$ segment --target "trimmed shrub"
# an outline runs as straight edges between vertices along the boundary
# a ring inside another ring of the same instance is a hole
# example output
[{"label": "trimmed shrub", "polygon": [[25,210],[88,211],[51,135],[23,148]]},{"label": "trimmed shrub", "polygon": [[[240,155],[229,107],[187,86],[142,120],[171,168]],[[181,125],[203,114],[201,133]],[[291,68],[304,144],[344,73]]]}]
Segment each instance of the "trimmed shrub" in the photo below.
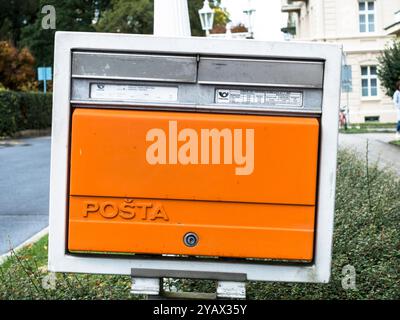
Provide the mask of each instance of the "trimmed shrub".
[{"label": "trimmed shrub", "polygon": [[52,94],[34,93],[30,93],[20,92],[20,112],[18,122],[18,130],[35,129],[45,129],[51,127],[52,113]]},{"label": "trimmed shrub", "polygon": [[52,95],[34,92],[0,91],[0,136],[13,136],[17,131],[31,129],[46,129],[51,127]]},{"label": "trimmed shrub", "polygon": [[14,134],[17,130],[17,120],[19,116],[19,98],[14,92],[10,91],[0,91],[0,136],[9,136]]}]

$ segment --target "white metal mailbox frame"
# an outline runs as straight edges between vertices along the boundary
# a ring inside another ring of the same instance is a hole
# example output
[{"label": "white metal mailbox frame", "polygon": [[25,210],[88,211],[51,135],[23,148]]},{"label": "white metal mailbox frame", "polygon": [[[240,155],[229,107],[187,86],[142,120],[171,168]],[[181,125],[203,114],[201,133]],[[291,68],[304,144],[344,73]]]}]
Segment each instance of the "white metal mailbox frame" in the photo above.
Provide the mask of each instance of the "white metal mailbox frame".
[{"label": "white metal mailbox frame", "polygon": [[[301,282],[328,282],[330,277],[335,194],[338,131],[338,114],[340,90],[341,47],[331,44],[285,42],[270,42],[200,38],[175,38],[138,35],[66,32],[57,32],[55,38],[55,50],[51,158],[49,250],[49,270],[56,272],[69,272],[131,275],[131,268],[143,268],[159,270],[179,270],[205,272],[225,272],[247,274],[247,280]],[[229,261],[199,261],[162,258],[151,259],[87,256],[70,255],[66,250],[67,228],[67,215],[69,160],[71,69],[71,53],[73,49],[115,51],[158,52],[217,55],[311,59],[320,59],[325,60],[322,115],[321,119],[318,200],[314,260],[313,265],[284,265]]]}]

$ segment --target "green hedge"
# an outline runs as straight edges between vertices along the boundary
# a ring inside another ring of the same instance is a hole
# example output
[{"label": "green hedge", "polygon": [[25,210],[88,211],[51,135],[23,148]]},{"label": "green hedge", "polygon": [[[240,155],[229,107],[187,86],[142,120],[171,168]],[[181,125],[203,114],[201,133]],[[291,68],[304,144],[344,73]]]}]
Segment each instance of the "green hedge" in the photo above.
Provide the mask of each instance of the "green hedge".
[{"label": "green hedge", "polygon": [[0,136],[12,136],[18,131],[30,129],[45,129],[51,127],[52,97],[53,95],[33,92],[0,91]]}]

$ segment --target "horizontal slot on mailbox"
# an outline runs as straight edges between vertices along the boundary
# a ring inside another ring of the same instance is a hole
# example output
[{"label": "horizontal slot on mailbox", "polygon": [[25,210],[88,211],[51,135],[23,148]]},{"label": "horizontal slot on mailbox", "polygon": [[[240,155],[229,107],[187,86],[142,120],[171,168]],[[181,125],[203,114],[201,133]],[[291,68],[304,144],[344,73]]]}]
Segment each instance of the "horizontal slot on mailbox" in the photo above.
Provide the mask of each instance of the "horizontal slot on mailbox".
[{"label": "horizontal slot on mailbox", "polygon": [[109,79],[132,80],[155,81],[173,82],[195,83],[197,75],[197,60],[195,56],[179,56],[157,55],[114,53],[74,52],[72,59],[72,78],[79,78]]},{"label": "horizontal slot on mailbox", "polygon": [[301,61],[262,60],[218,58],[212,58],[202,57],[200,60],[198,75],[198,82],[205,84],[245,85],[258,86],[292,87],[305,88],[322,88],[323,82],[323,74],[324,66],[323,62]]}]

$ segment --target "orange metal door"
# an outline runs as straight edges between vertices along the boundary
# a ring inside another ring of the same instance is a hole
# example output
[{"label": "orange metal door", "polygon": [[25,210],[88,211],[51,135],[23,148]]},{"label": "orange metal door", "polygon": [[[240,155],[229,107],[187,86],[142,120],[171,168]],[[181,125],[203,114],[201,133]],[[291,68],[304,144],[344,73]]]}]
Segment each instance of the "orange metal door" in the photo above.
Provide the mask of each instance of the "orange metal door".
[{"label": "orange metal door", "polygon": [[[68,249],[72,251],[89,251],[257,258],[302,260],[310,261],[313,256],[314,223],[315,217],[319,123],[315,118],[210,114],[77,108],[73,111],[71,145]],[[197,234],[199,241],[194,247],[184,245],[183,237],[188,231]]]}]

